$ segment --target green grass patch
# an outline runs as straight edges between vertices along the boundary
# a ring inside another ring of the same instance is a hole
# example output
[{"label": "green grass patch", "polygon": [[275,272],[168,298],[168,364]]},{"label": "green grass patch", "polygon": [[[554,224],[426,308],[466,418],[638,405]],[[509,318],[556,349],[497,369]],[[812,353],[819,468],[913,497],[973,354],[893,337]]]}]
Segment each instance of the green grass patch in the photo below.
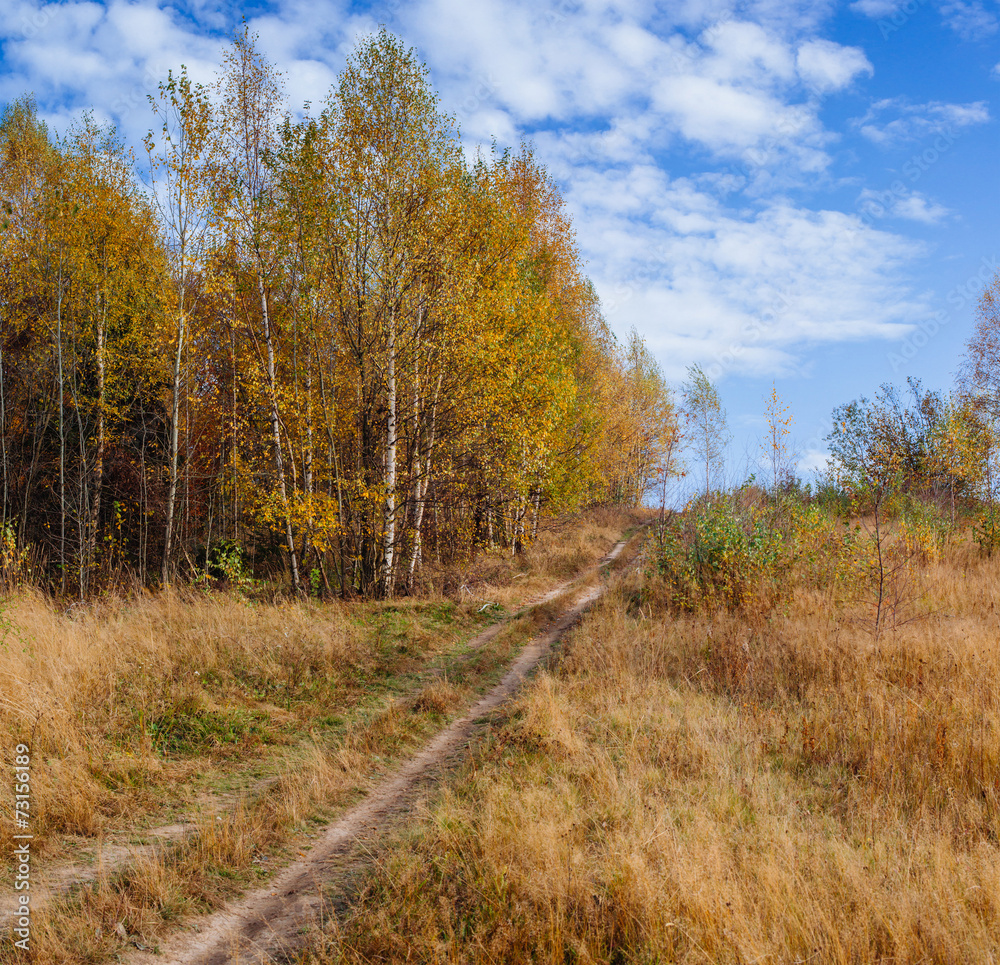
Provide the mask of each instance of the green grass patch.
[{"label": "green grass patch", "polygon": [[177,703],[166,712],[147,723],[147,731],[157,749],[166,754],[189,755],[203,753],[222,746],[238,744],[258,744],[268,742],[272,735],[266,724],[266,717],[261,713],[238,707],[219,709],[205,709],[192,697]]}]

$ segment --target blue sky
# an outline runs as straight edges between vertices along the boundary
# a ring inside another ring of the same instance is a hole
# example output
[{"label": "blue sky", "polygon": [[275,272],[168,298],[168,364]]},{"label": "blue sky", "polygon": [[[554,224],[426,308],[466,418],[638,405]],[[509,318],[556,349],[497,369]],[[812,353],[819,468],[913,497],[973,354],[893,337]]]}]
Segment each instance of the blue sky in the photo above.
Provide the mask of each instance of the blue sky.
[{"label": "blue sky", "polygon": [[60,132],[85,108],[117,124],[135,146],[150,125],[144,97],[168,71],[184,62],[197,79],[212,81],[225,42],[244,15],[270,59],[284,71],[290,108],[322,101],[358,36],[386,24],[425,59],[445,110],[457,116],[468,148],[528,138],[565,193],[585,259],[613,329],[621,335],[637,327],[673,382],[696,362],[718,381],[733,431],[729,472],[736,477],[757,459],[765,397],[773,380],[795,414],[793,436],[803,472],[823,463],[827,420],[834,405],[913,375],[938,390],[950,388],[971,328],[978,291],[1000,266],[997,114],[1000,95],[1000,4],[995,0],[856,0],[847,4],[788,0],[636,2],[502,0],[398,0],[369,4],[292,0],[236,5],[195,0],[113,0],[106,2],[0,0],[0,103],[33,90],[46,119]]}]

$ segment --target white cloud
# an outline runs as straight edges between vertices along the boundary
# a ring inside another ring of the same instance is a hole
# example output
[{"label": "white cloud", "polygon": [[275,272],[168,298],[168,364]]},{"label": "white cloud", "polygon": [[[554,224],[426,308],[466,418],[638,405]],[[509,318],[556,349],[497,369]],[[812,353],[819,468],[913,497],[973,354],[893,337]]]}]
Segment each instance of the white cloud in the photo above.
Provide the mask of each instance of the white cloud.
[{"label": "white cloud", "polygon": [[733,3],[731,7],[739,10],[741,18],[760,23],[768,28],[785,36],[793,37],[816,30],[832,16],[836,8],[835,0],[750,0],[744,3]]},{"label": "white cloud", "polygon": [[796,471],[800,477],[822,477],[828,470],[828,462],[831,456],[830,451],[812,448],[806,450],[799,458],[796,467]]},{"label": "white cloud", "polygon": [[[932,102],[921,104],[911,104],[899,98],[881,100],[873,104],[865,116],[853,122],[863,135],[877,145],[884,147],[894,147],[904,143],[938,135],[954,136],[966,128],[987,122],[990,118],[988,107],[985,100],[963,104]],[[890,120],[883,120],[886,115],[896,115]]]},{"label": "white cloud", "polygon": [[669,377],[679,377],[694,360],[719,367],[719,373],[779,374],[800,370],[804,350],[811,345],[852,340],[899,337],[909,331],[913,319],[926,316],[927,306],[909,294],[901,274],[903,267],[922,252],[920,246],[892,233],[873,228],[857,216],[831,211],[811,212],[777,199],[750,212],[734,212],[720,197],[687,178],[671,179],[655,165],[642,162],[609,170],[578,169],[566,195],[610,322],[621,332],[635,325],[659,354]]},{"label": "white cloud", "polygon": [[36,94],[43,117],[61,131],[84,110],[93,108],[97,121],[117,121],[126,138],[134,143],[149,126],[146,98],[169,71],[187,63],[194,80],[209,81],[217,65],[222,44],[218,39],[197,33],[177,18],[175,12],[150,0],[135,3],[113,0],[107,4],[72,2],[43,4],[35,2],[19,2],[0,31],[4,44],[4,72],[0,81],[0,100],[10,100],[29,90]]},{"label": "white cloud", "polygon": [[945,218],[949,213],[948,209],[941,205],[930,201],[915,191],[908,197],[899,201],[894,207],[893,212],[899,217],[929,224],[936,224]]},{"label": "white cloud", "polygon": [[987,9],[980,0],[950,0],[941,5],[941,13],[945,24],[965,39],[972,40],[981,40],[996,33],[1000,26],[1000,21],[995,10]]},{"label": "white cloud", "polygon": [[859,197],[858,210],[869,220],[890,217],[901,218],[927,224],[937,224],[950,214],[948,209],[937,203],[929,200],[919,192],[909,192],[898,182],[898,191],[877,192],[870,189],[864,189]]},{"label": "white cloud", "polygon": [[704,77],[688,75],[662,79],[653,90],[653,106],[668,117],[685,137],[721,153],[732,154],[752,147],[768,137],[792,140],[795,136],[815,130],[813,119],[807,111],[797,107],[784,105],[778,99],[760,91],[748,91]]},{"label": "white cloud", "polygon": [[[419,0],[398,12],[402,28],[434,65],[434,77],[451,103],[461,103],[488,77],[492,88],[490,105],[531,128],[650,118],[648,126],[662,142],[678,136],[730,161],[752,151],[746,162],[756,172],[782,167],[789,173],[822,171],[830,162],[824,151],[831,138],[818,119],[818,104],[801,102],[802,77],[796,62],[801,42],[784,37],[797,5],[775,0],[758,4],[761,23],[735,17],[727,7],[671,7],[672,25],[647,3],[588,3],[570,13],[563,7],[548,8],[523,0],[482,0],[472,5],[463,0]],[[805,48],[800,61],[812,89],[832,90],[868,68],[865,57],[853,49],[831,44]],[[686,35],[675,29],[688,16],[694,31]]]},{"label": "white cloud", "polygon": [[[822,97],[872,73],[863,51],[810,36],[808,15],[776,0],[737,18],[723,6],[672,4],[669,14],[688,29],[677,34],[663,20],[650,21],[648,5],[590,3],[555,22],[525,0],[466,4],[459,0],[425,0],[408,5],[400,15],[406,31],[428,54],[447,109],[456,109],[487,76],[493,89],[463,128],[529,130],[540,157],[564,188],[585,258],[613,326],[622,333],[635,324],[658,354],[669,377],[679,377],[690,362],[717,362],[727,371],[763,374],[799,371],[809,345],[902,336],[928,307],[906,287],[905,270],[924,250],[899,235],[869,226],[859,216],[799,207],[775,195],[779,183],[810,178],[813,186],[831,162],[827,150],[836,135],[825,129],[818,115]],[[687,143],[702,157],[689,177],[672,176],[666,168]],[[900,214],[936,216],[935,206],[912,201]],[[605,76],[615,84],[612,102],[591,90]]]},{"label": "white cloud", "polygon": [[[905,271],[923,249],[895,233],[876,229],[855,215],[794,205],[780,193],[791,184],[822,185],[837,134],[823,126],[822,99],[872,73],[864,52],[823,39],[817,30],[834,5],[806,0],[751,0],[736,12],[732,0],[606,0],[584,0],[576,6],[517,0],[409,0],[395,5],[396,29],[431,66],[443,109],[457,114],[469,152],[496,139],[510,145],[526,133],[563,187],[593,276],[616,330],[636,324],[674,377],[693,361],[718,364],[726,371],[768,374],[797,371],[809,345],[900,336],[927,308],[906,286]],[[106,5],[70,0],[48,8],[26,0],[8,0],[9,12],[0,28],[8,73],[0,82],[0,100],[34,86],[51,116],[62,119],[91,104],[120,119],[133,144],[149,124],[143,96],[168,69],[186,62],[196,80],[211,81],[239,10],[198,0],[110,0]],[[285,72],[290,104],[321,100],[358,35],[377,26],[369,15],[353,13],[345,0],[280,0],[248,22],[270,59]],[[909,106],[883,101],[857,124],[867,136],[886,143],[987,120],[986,104]],[[919,194],[898,200],[894,216],[930,223],[945,211]],[[46,23],[29,37],[18,25],[45,12]]]},{"label": "white cloud", "polygon": [[[992,3],[985,3],[981,0],[945,0],[938,5],[944,24],[966,40],[982,40],[995,34],[1000,27],[1000,18]],[[871,18],[886,21],[890,32],[903,26],[919,6],[928,0],[856,0],[849,5],[852,11]]]},{"label": "white cloud", "polygon": [[752,84],[757,87],[770,87],[793,81],[795,74],[794,58],[788,45],[769,34],[757,23],[732,21],[716,25],[703,33],[702,40],[712,52],[703,59],[702,71],[718,81]]},{"label": "white cloud", "polygon": [[871,18],[882,18],[890,16],[903,6],[903,0],[856,0],[850,4],[850,10]]},{"label": "white cloud", "polygon": [[821,94],[842,89],[847,86],[859,75],[872,75],[874,70],[866,55],[859,48],[842,46],[825,40],[813,40],[805,43],[799,48],[797,55],[797,65],[799,73],[805,83],[817,92]]},{"label": "white cloud", "polygon": [[406,5],[398,14],[406,36],[415,41],[434,67],[435,79],[459,100],[487,77],[494,83],[494,103],[512,112],[524,122],[561,121],[603,114],[630,100],[644,98],[648,75],[669,52],[666,44],[637,21],[625,4],[595,4],[573,12],[564,7],[495,0],[424,0]]},{"label": "white cloud", "polygon": [[[186,65],[194,81],[210,85],[217,75],[223,50],[239,24],[237,10],[196,0],[108,0],[107,4],[77,0],[46,4],[35,0],[11,0],[0,30],[5,70],[0,79],[0,100],[11,100],[27,90],[36,93],[44,118],[61,131],[84,110],[93,108],[98,121],[115,121],[127,139],[135,144],[150,124],[146,98],[169,71]],[[259,34],[260,49],[283,74],[289,104],[298,109],[306,99],[319,102],[331,87],[358,31],[377,27],[371,20],[348,14],[345,0],[283,0],[274,12],[247,20],[250,31]]]}]

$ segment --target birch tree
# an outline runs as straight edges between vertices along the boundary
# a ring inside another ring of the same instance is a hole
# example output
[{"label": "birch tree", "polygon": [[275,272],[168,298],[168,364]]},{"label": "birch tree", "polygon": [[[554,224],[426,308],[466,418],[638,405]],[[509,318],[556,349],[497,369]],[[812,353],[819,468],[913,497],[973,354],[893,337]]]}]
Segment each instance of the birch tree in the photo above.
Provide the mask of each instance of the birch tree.
[{"label": "birch tree", "polygon": [[262,356],[263,386],[269,408],[272,449],[280,508],[294,591],[301,589],[297,549],[293,531],[289,488],[283,451],[282,420],[279,405],[277,334],[272,312],[272,299],[277,274],[280,239],[273,234],[271,221],[276,209],[274,160],[279,150],[278,130],[282,117],[283,95],[280,77],[256,47],[256,40],[246,27],[235,39],[224,59],[224,70],[217,87],[218,105],[215,128],[216,144],[222,160],[218,167],[219,180],[215,187],[224,207],[222,213],[238,263],[231,268],[240,274],[245,267],[252,289],[244,292],[244,312],[248,333]]},{"label": "birch tree", "polygon": [[692,365],[687,370],[687,379],[682,386],[682,392],[689,442],[704,471],[706,497],[711,491],[713,483],[718,484],[724,461],[725,450],[730,438],[725,410],[716,387],[698,365]]},{"label": "birch tree", "polygon": [[211,179],[212,117],[208,95],[204,88],[191,82],[185,67],[176,77],[172,72],[158,87],[156,95],[149,95],[150,106],[159,128],[148,133],[144,141],[161,225],[166,235],[174,294],[173,302],[171,397],[169,432],[169,472],[161,578],[164,585],[170,583],[174,544],[180,453],[180,402],[189,388],[184,363],[189,337],[189,325],[197,294],[195,280],[207,268],[212,222]]}]

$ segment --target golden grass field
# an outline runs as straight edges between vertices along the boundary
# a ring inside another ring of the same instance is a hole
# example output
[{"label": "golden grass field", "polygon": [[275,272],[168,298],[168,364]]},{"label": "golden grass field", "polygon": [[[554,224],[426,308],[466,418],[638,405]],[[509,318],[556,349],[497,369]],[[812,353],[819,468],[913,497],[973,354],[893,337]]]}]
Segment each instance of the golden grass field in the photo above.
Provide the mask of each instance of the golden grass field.
[{"label": "golden grass field", "polygon": [[[401,756],[413,750],[500,672],[534,624],[523,617],[471,659],[462,661],[463,643],[497,618],[493,602],[508,612],[599,560],[631,519],[625,514],[597,512],[546,531],[522,558],[487,553],[459,577],[442,570],[436,578],[453,589],[389,602],[261,602],[229,592],[179,591],[66,606],[28,590],[2,601],[0,723],[5,762],[12,763],[16,744],[31,745],[32,862],[37,881],[97,868],[96,878],[68,898],[55,900],[33,917],[31,944],[36,961],[65,963],[110,961],[120,952],[122,929],[133,942],[150,945],[179,919],[213,908],[262,877],[292,847],[303,847],[312,827],[359,797]],[[138,847],[134,860],[101,871],[102,856],[161,839],[168,847]],[[11,855],[13,823],[0,821],[0,848]],[[3,943],[0,962],[23,961],[20,952]],[[12,811],[13,782],[0,786],[4,808]],[[163,827],[195,832],[155,838]]]},{"label": "golden grass field", "polygon": [[685,613],[664,606],[654,578],[631,567],[569,640],[561,661],[535,682],[414,826],[387,848],[349,908],[316,933],[301,962],[584,963],[996,963],[1000,954],[1000,563],[959,537],[947,544],[940,560],[914,560],[910,621],[873,636],[864,603],[792,572],[779,605],[748,613],[709,607]]},{"label": "golden grass field", "polygon": [[[294,960],[303,965],[363,962],[520,963],[992,963],[1000,960],[1000,563],[956,532],[939,552],[911,554],[895,592],[899,619],[872,633],[870,585],[834,577],[852,568],[812,552],[739,608],[713,601],[686,611],[672,601],[647,554],[618,569],[609,591],[563,645],[558,656],[474,747],[468,759],[404,830],[392,833]],[[445,595],[376,604],[255,603],[230,594],[184,593],[64,609],[30,593],[7,602],[0,667],[7,681],[0,721],[8,745],[31,739],[38,859],[55,865],[83,842],[120,840],[164,821],[191,820],[196,832],[172,848],[148,853],[39,915],[32,938],[38,962],[110,962],[123,948],[114,928],[123,921],[130,940],[152,946],[171,928],[264,878],[261,856],[277,863],[321,821],[349,804],[492,679],[535,624],[521,619],[464,671],[446,661],[484,623],[483,600],[510,610],[599,557],[628,520],[607,516],[547,535],[524,561],[486,556]],[[815,537],[840,546],[840,528]],[[5,945],[0,962],[21,961]]]}]

